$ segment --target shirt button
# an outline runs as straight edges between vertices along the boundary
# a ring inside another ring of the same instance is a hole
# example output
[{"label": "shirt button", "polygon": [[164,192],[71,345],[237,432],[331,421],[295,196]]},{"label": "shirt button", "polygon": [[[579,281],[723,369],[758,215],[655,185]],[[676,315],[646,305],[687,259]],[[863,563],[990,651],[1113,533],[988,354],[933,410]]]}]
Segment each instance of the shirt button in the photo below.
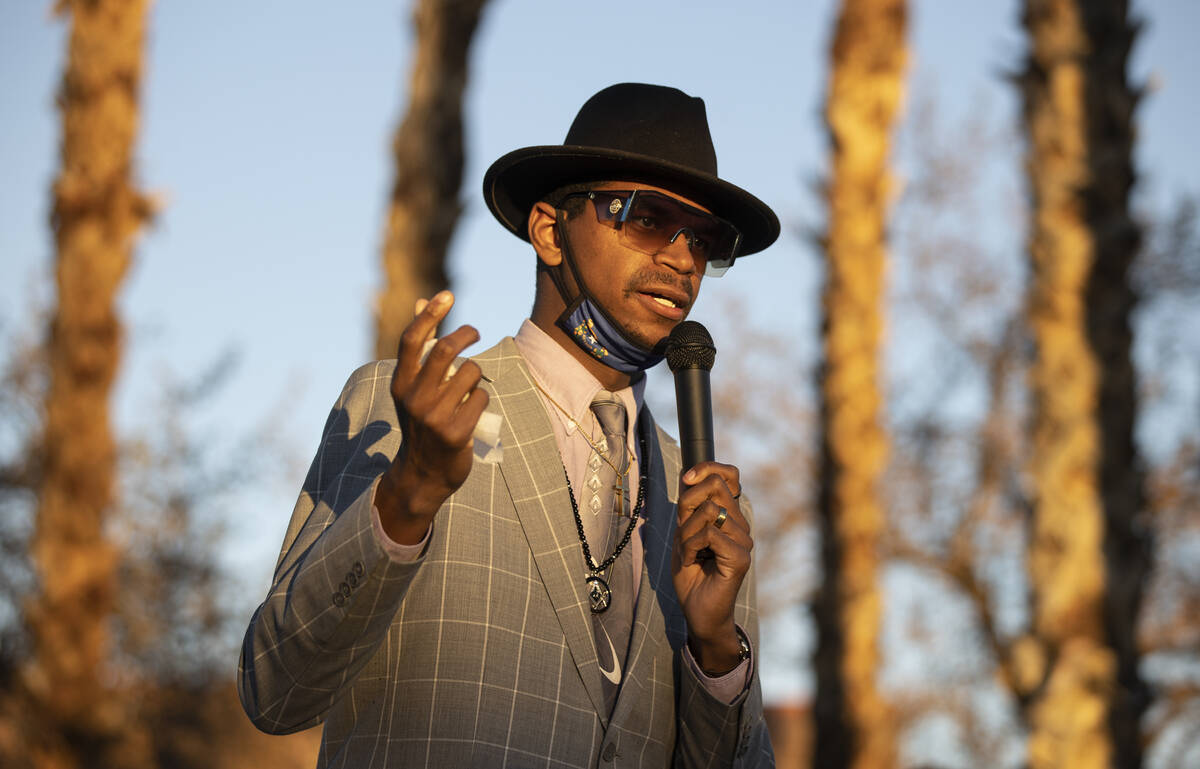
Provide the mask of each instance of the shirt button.
[{"label": "shirt button", "polygon": [[603,749],[601,757],[605,762],[611,762],[615,756],[616,750],[614,743],[608,743]]}]

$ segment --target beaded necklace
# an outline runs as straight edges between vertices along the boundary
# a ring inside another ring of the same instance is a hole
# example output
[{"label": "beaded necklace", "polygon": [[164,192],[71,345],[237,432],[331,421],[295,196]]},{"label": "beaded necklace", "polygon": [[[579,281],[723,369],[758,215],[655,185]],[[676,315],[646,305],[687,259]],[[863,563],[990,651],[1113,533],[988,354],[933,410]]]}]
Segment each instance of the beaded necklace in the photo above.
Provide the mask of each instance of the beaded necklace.
[{"label": "beaded necklace", "polygon": [[[629,542],[642,512],[647,478],[643,472],[639,474],[639,489],[636,503],[630,516],[630,520],[622,538],[612,553],[598,565],[591,554],[571,483],[564,466],[564,472],[576,526],[588,575],[585,580],[591,611],[596,614],[604,612],[610,606],[612,597],[611,590],[602,575],[616,560]],[[646,457],[646,448],[642,440],[642,454]]]},{"label": "beaded necklace", "polygon": [[[639,488],[636,502],[630,516],[630,520],[622,538],[612,553],[600,563],[596,562],[589,547],[571,482],[564,464],[563,470],[587,572],[585,580],[592,613],[603,613],[610,606],[612,598],[611,590],[603,575],[615,562],[629,542],[635,529],[643,508],[647,478],[644,472],[639,472]],[[616,490],[623,508],[624,488],[623,473],[611,462],[584,431],[576,419],[533,379],[534,386],[565,416],[601,459],[611,466],[619,479],[619,485]],[[639,440],[644,458],[647,454],[644,440],[639,431]],[[636,459],[627,445],[626,449],[631,463]]]}]

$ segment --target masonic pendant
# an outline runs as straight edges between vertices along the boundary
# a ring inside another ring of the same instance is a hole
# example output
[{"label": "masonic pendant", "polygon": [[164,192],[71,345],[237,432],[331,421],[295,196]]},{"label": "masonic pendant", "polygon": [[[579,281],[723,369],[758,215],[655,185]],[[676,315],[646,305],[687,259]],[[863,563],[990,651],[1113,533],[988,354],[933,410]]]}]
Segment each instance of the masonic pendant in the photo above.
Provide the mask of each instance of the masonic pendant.
[{"label": "masonic pendant", "polygon": [[597,614],[602,613],[607,610],[611,602],[611,591],[605,580],[600,577],[598,573],[592,573],[585,580],[592,613]]}]

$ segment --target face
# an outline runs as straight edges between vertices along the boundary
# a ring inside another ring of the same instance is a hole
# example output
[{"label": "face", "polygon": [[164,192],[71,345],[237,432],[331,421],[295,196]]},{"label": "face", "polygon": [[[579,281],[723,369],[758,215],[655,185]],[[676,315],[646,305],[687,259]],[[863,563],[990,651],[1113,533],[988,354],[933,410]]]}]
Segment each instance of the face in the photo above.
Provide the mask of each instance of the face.
[{"label": "face", "polygon": [[[669,334],[672,328],[687,316],[697,296],[706,265],[702,257],[694,256],[683,235],[655,254],[647,254],[625,245],[618,230],[599,222],[589,201],[580,213],[569,218],[565,226],[577,269],[592,296],[632,339],[649,348]],[[691,206],[708,211],[694,201],[664,188],[630,182],[609,182],[595,185],[596,190],[652,190],[669,196]],[[565,270],[566,279],[572,283],[570,270]]]}]

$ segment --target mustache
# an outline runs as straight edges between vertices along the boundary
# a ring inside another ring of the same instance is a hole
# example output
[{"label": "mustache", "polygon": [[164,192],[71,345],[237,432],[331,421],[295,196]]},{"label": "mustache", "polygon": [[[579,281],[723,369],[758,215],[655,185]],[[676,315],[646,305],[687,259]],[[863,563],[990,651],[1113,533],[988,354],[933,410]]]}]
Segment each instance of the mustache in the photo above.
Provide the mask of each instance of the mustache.
[{"label": "mustache", "polygon": [[694,285],[690,279],[670,271],[651,268],[645,268],[635,273],[630,279],[624,292],[626,296],[641,292],[652,292],[656,289],[664,287],[670,287],[685,295],[689,306],[694,302]]}]

